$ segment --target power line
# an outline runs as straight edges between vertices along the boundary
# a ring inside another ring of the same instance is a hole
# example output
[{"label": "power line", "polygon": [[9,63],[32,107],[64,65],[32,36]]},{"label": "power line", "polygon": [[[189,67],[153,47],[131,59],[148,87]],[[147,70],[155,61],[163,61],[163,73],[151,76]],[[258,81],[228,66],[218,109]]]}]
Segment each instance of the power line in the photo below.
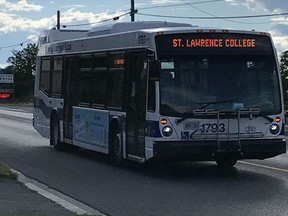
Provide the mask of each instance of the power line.
[{"label": "power line", "polygon": [[[4,46],[0,46],[0,56],[1,56],[9,52],[13,52],[14,50],[15,49],[10,49],[7,48],[12,48],[21,46],[22,47],[23,45],[36,39],[39,37],[40,37],[41,34],[38,35],[24,41],[11,45]],[[9,50],[3,51],[5,52],[1,51],[4,49],[8,49]]]},{"label": "power line", "polygon": [[207,12],[201,9],[194,6],[190,3],[187,2],[183,0],[180,0],[183,2],[187,5],[203,13],[207,15],[209,15],[213,17],[217,18],[217,16],[213,14]]},{"label": "power line", "polygon": [[[153,6],[147,7],[143,7],[137,8],[140,10],[146,10],[159,8],[172,7],[176,7],[180,6],[187,5],[186,1],[185,3],[171,4],[165,5]],[[198,4],[202,4],[209,3],[217,2],[226,1],[224,0],[205,0],[207,1],[202,1],[190,3],[188,3],[194,5]]]},{"label": "power line", "polygon": [[117,16],[116,16],[112,18],[107,19],[94,22],[84,23],[80,24],[62,25],[62,27],[78,27],[92,25],[101,23],[113,20],[115,21],[122,17],[131,14],[129,13],[124,13],[124,14]]},{"label": "power line", "polygon": [[202,19],[206,20],[221,19],[240,19],[257,18],[267,17],[284,16],[288,16],[288,12],[283,13],[271,14],[253,15],[235,16],[216,16],[210,17],[212,16],[207,17],[201,16],[182,16],[164,15],[158,15],[154,14],[140,13],[138,12],[139,15],[150,16],[154,17],[171,18],[188,19]]},{"label": "power line", "polygon": [[[207,15],[211,16],[215,18],[222,19],[228,22],[236,23],[245,24],[252,24],[250,23],[249,23],[241,21],[237,21],[221,17],[217,16],[213,14],[203,10],[195,6],[194,6],[190,3],[183,0],[180,1],[184,2],[187,5]],[[259,24],[258,22],[257,24]]]},{"label": "power line", "polygon": [[[146,10],[159,8],[172,7],[182,6],[184,5],[191,4],[191,5],[210,3],[215,2],[226,1],[224,0],[203,0],[205,1],[200,1],[191,3],[187,2],[183,3],[175,4],[164,5],[147,7],[140,7],[139,9],[142,10]],[[135,10],[135,5],[133,8],[133,1],[131,1],[131,8],[126,10],[118,11],[121,12],[127,12],[122,15],[118,16],[119,18],[128,15],[129,13],[131,17],[131,21],[135,19],[136,18],[131,15],[134,15],[135,17],[136,12],[138,15],[138,9],[136,9]],[[107,19],[105,20],[98,21],[96,22],[79,24],[75,24],[69,25],[71,24],[64,24],[60,26],[67,27],[77,27],[91,25],[104,22],[111,20],[112,19]],[[112,18],[115,20],[116,20],[117,17]],[[112,13],[109,14],[115,14],[116,12]],[[144,15],[143,13],[142,15]]]},{"label": "power line", "polygon": [[39,36],[35,37],[24,41],[22,42],[20,42],[16,44],[4,46],[0,46],[0,52],[2,48],[3,49],[4,49],[20,46],[22,46],[27,43],[39,37]]},{"label": "power line", "polygon": [[[112,20],[118,20],[119,18],[127,15],[131,13],[124,13],[124,14],[107,19],[95,22],[89,23],[78,24],[70,25],[61,25],[62,27],[66,26],[64,27],[77,27],[91,25],[95,24],[100,23],[106,22]],[[2,51],[1,53],[2,49],[14,48],[15,47],[22,46],[27,43],[31,41],[32,41],[40,36],[41,35],[38,35],[30,39],[26,40],[25,41],[10,45],[4,46],[0,46],[0,56],[4,54]],[[53,28],[54,28],[57,26],[55,25]],[[7,50],[10,51],[14,51],[12,50]],[[6,50],[5,54],[7,52]]]},{"label": "power line", "polygon": [[137,14],[147,16],[157,17],[166,18],[187,19],[221,19],[230,22],[244,24],[267,24],[272,22],[260,22],[255,23],[232,20],[233,19],[237,19],[258,18],[265,17],[282,16],[286,16],[288,13],[270,14],[259,15],[243,16],[217,16],[213,14],[203,10],[193,5],[200,4],[210,3],[224,1],[226,0],[206,0],[202,1],[194,2],[193,3],[182,0],[179,1],[181,1],[184,3],[157,6],[145,7],[139,8],[140,11],[144,10],[160,8],[171,7],[176,7],[180,6],[187,5],[207,15],[209,15],[209,17],[185,17],[179,16],[152,14],[142,13],[137,10]]},{"label": "power line", "polygon": [[[141,10],[145,10],[158,8],[163,7],[173,7],[187,5],[208,15],[210,16],[178,16],[168,15],[150,14],[138,12],[138,10],[135,10],[137,13],[139,15],[155,17],[165,18],[186,19],[213,20],[221,19],[232,22],[228,19],[242,19],[257,18],[268,17],[283,16],[287,16],[288,12],[273,14],[250,15],[238,16],[217,16],[213,14],[209,13],[194,6],[194,5],[199,4],[210,3],[215,2],[226,1],[224,0],[207,0],[196,2],[190,3],[183,0],[180,0],[184,3],[165,5],[160,6],[146,7],[140,8]],[[75,27],[91,25],[106,22],[112,20],[116,20],[122,17],[130,14],[130,10],[129,8],[129,12],[123,14],[115,17],[95,22],[78,24],[70,25],[61,25],[64,27]],[[0,46],[0,50],[20,46],[31,41],[35,39],[37,37],[30,39],[25,41],[10,45],[4,46]],[[242,23],[244,22],[235,21],[231,21],[234,22]],[[263,23],[252,23],[255,24],[265,24]],[[122,12],[126,11],[128,10],[124,10]],[[4,53],[0,53],[0,55],[2,54]]]}]

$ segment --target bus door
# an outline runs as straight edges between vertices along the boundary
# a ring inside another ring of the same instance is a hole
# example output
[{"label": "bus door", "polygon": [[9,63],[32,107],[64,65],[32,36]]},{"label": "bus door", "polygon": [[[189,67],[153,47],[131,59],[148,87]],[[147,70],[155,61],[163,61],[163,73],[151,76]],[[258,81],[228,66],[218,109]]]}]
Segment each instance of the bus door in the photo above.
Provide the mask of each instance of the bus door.
[{"label": "bus door", "polygon": [[126,148],[128,156],[134,156],[141,159],[145,158],[145,119],[146,113],[145,109],[146,105],[146,89],[147,83],[146,52],[129,52],[127,58],[127,79],[128,83],[127,88],[128,95],[127,96],[127,103],[126,126]]},{"label": "bus door", "polygon": [[75,91],[74,87],[75,73],[77,58],[77,57],[70,56],[65,58],[64,78],[63,82],[64,94],[64,141],[68,143],[72,143],[72,131],[73,133],[72,117],[73,113],[72,112],[72,107],[75,101]]}]

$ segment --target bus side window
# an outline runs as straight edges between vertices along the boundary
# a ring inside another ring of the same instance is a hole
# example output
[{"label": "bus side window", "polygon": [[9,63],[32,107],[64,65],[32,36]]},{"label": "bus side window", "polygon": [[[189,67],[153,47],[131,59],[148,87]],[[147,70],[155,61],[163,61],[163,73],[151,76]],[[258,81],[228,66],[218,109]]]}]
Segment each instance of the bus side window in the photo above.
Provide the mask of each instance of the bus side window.
[{"label": "bus side window", "polygon": [[93,68],[91,76],[92,85],[91,90],[91,100],[93,107],[100,107],[102,108],[106,106],[107,78],[107,65],[106,60],[107,62],[107,57],[105,56],[94,56],[93,61],[94,68]]},{"label": "bus side window", "polygon": [[111,101],[108,101],[108,106],[110,107],[117,108],[121,109],[123,106],[123,93],[124,75],[124,69],[110,69],[109,78],[109,83],[111,87],[111,89],[109,86],[110,92],[111,95],[107,98]]},{"label": "bus side window", "polygon": [[106,103],[106,92],[107,86],[106,71],[93,71],[92,80],[92,85],[91,100],[92,104],[98,106],[104,107]]},{"label": "bus side window", "polygon": [[147,106],[148,112],[155,112],[156,108],[156,103],[155,86],[155,79],[154,81],[152,77],[150,77],[148,84],[148,102]]},{"label": "bus side window", "polygon": [[40,78],[40,84],[39,88],[48,95],[49,95],[50,83],[50,76],[51,66],[51,62],[50,58],[44,58],[46,59],[41,59],[41,63]]},{"label": "bus side window", "polygon": [[108,67],[109,65],[108,86],[109,89],[108,94],[109,94],[107,98],[108,100],[108,107],[114,108],[118,110],[123,108],[123,104],[124,96],[123,98],[124,90],[124,77],[126,60],[124,54],[125,53],[114,53],[109,56]]},{"label": "bus side window", "polygon": [[54,59],[53,64],[52,79],[51,96],[58,97],[60,97],[62,92],[61,90],[62,82],[63,63],[63,58],[61,57],[57,57],[55,58]]},{"label": "bus side window", "polygon": [[92,56],[88,55],[90,56],[83,56],[80,61],[79,81],[79,95],[78,102],[84,105],[89,105],[90,107],[91,95],[91,73],[93,65],[93,61]]},{"label": "bus side window", "polygon": [[89,96],[91,91],[90,80],[91,80],[90,78],[90,74],[88,73],[82,73],[80,77],[80,83],[79,87],[80,97],[80,102],[89,103],[90,101],[90,100]]}]

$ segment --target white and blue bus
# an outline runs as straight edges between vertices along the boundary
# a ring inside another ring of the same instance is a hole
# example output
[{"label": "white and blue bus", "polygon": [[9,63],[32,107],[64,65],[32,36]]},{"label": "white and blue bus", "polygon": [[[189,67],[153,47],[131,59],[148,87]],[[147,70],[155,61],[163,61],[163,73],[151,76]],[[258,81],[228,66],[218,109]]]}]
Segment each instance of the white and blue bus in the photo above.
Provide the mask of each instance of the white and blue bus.
[{"label": "white and blue bus", "polygon": [[36,75],[34,107],[34,127],[41,135],[50,139],[50,143],[58,150],[62,150],[69,144],[108,154],[112,161],[119,163],[126,159],[137,161],[142,163],[152,159],[160,159],[202,161],[215,160],[218,165],[233,166],[240,159],[266,159],[286,152],[286,142],[284,138],[284,128],[285,120],[282,89],[276,52],[270,35],[262,32],[199,28],[188,24],[161,22],[136,22],[132,23],[119,23],[95,28],[89,31],[72,31],[54,30],[48,31],[39,40]]}]

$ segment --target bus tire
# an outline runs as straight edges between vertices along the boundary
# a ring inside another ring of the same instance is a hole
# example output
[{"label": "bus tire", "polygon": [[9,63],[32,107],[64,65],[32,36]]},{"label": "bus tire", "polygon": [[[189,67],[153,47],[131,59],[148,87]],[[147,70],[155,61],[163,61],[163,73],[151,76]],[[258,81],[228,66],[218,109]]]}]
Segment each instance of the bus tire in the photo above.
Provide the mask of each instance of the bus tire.
[{"label": "bus tire", "polygon": [[114,128],[113,127],[109,137],[109,158],[112,164],[120,166],[122,165],[124,160],[123,155],[123,143],[122,134],[118,126]]},{"label": "bus tire", "polygon": [[55,114],[52,118],[51,122],[50,133],[50,145],[52,145],[56,151],[61,151],[65,150],[65,145],[60,140],[60,126],[59,121],[56,115]]},{"label": "bus tire", "polygon": [[219,167],[232,167],[237,163],[237,159],[233,157],[226,156],[222,157],[216,158],[216,162]]}]

